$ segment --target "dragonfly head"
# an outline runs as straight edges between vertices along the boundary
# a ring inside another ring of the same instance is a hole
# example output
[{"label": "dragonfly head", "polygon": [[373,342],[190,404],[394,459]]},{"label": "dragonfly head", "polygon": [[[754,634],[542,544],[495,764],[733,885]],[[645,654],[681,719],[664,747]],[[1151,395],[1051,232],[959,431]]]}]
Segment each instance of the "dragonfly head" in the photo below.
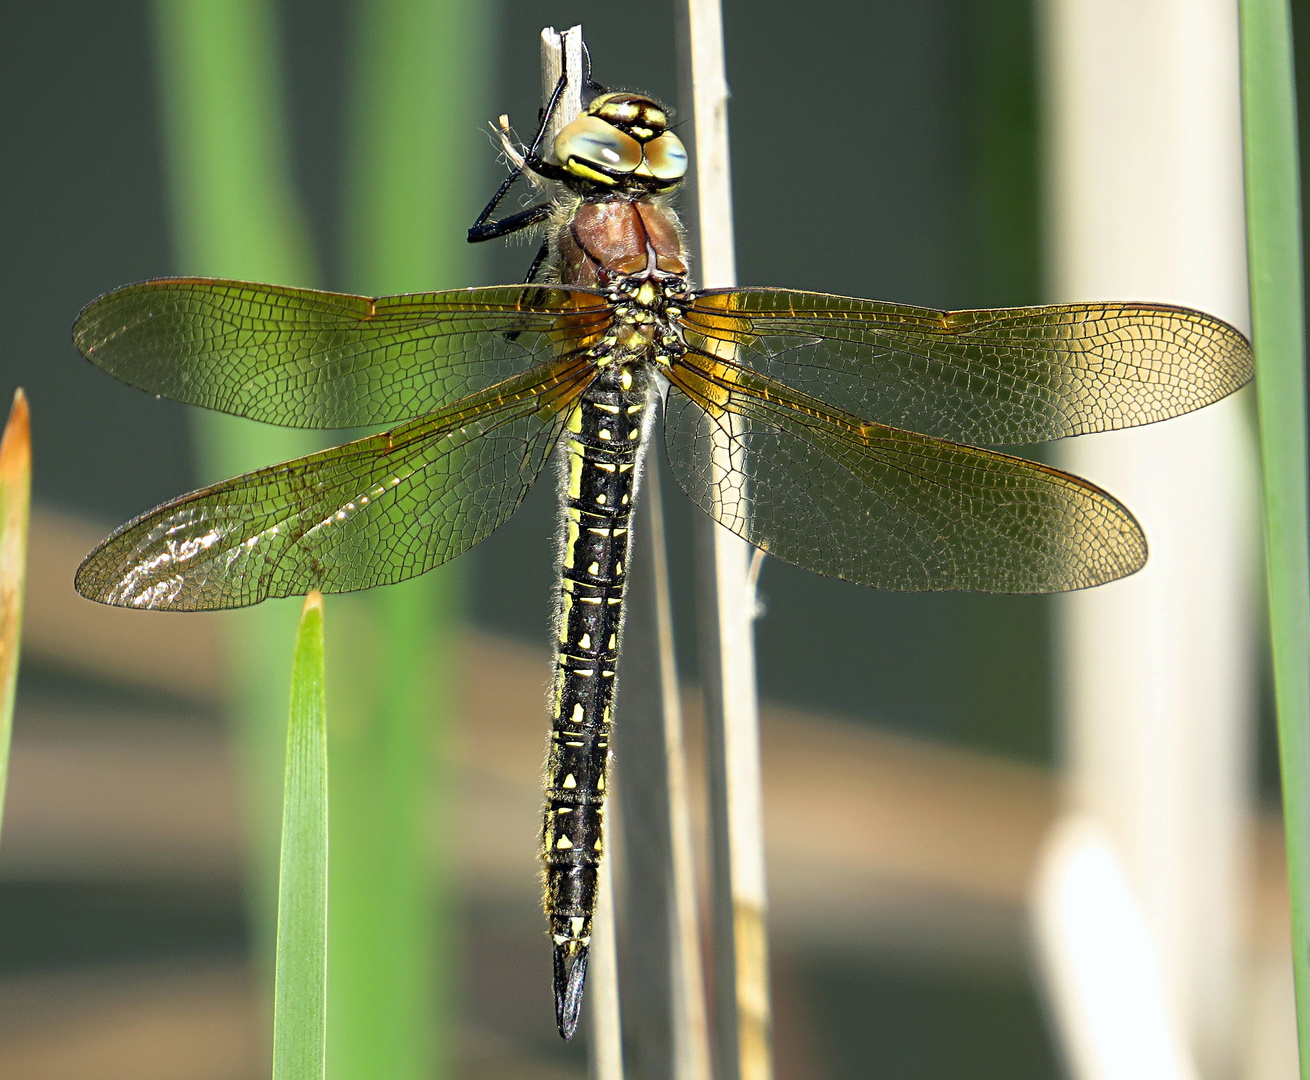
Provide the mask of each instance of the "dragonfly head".
[{"label": "dragonfly head", "polygon": [[591,101],[585,112],[559,131],[554,144],[555,158],[570,176],[613,190],[631,189],[661,191],[670,189],[680,182],[687,170],[687,153],[680,139],[668,129],[668,112],[654,100],[639,94],[621,91],[602,94]]}]

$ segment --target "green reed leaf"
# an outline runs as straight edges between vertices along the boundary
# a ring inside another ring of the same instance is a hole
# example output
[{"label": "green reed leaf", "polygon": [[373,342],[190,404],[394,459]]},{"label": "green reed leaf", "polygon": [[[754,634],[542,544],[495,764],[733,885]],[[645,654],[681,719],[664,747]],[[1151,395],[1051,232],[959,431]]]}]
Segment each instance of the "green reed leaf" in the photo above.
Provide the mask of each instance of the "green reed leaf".
[{"label": "green reed leaf", "polygon": [[326,1068],[328,828],[328,772],[324,670],[323,596],[316,591],[306,598],[296,639],[288,725],[278,902],[275,985],[273,1080],[323,1080]]},{"label": "green reed leaf", "polygon": [[1305,350],[1298,157],[1290,11],[1287,0],[1244,0],[1240,3],[1243,119],[1251,311],[1263,470],[1267,572],[1288,868],[1292,906],[1293,949],[1302,1078],[1310,1076],[1310,721],[1310,542],[1308,538]]}]

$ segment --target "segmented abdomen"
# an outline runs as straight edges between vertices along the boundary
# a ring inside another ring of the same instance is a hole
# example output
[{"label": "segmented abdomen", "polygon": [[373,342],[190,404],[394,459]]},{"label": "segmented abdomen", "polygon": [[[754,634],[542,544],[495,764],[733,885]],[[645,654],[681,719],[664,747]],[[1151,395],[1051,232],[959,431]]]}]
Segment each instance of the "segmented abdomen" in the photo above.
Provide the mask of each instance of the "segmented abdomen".
[{"label": "segmented abdomen", "polygon": [[555,947],[555,983],[558,1002],[576,1018],[596,901],[597,872],[603,849],[603,810],[632,503],[640,458],[648,380],[643,367],[603,369],[575,407],[564,439],[563,530],[558,645],[551,740],[548,754],[542,856],[546,866],[545,905]]}]

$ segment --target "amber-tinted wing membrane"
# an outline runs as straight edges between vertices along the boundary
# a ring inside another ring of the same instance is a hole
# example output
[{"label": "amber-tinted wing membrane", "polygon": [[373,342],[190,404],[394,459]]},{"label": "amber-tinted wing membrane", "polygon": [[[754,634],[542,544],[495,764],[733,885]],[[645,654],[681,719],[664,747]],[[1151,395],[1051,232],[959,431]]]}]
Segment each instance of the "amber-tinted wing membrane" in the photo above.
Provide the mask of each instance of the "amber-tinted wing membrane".
[{"label": "amber-tinted wing membrane", "polygon": [[1017,444],[1140,425],[1175,416],[1217,401],[1250,380],[1253,368],[1249,344],[1232,326],[1199,311],[1157,304],[1105,303],[949,312],[779,288],[704,292],[684,317],[691,346],[738,363],[863,418],[941,438],[981,444]]},{"label": "amber-tinted wing membrane", "polygon": [[539,367],[467,398],[446,409],[387,432],[233,479],[177,499],[124,526],[89,555],[77,573],[76,588],[87,598],[118,606],[170,610],[205,610],[246,606],[268,598],[300,594],[314,588],[337,593],[401,581],[422,573],[468,550],[509,517],[535,481],[559,436],[571,402],[594,374],[587,364],[565,360]]},{"label": "amber-tinted wing membrane", "polygon": [[582,290],[532,286],[505,286],[376,298],[213,279],[163,279],[126,286],[95,300],[81,313],[74,327],[74,343],[94,364],[131,385],[176,400],[287,427],[334,428],[403,422],[442,407],[547,360],[584,347],[609,325],[609,312],[602,297]]},{"label": "amber-tinted wing membrane", "polygon": [[671,380],[680,393],[670,393],[665,424],[669,457],[676,479],[695,503],[729,529],[773,555],[818,573],[889,590],[963,590],[1020,593],[1054,592],[1097,585],[1133,573],[1146,561],[1146,541],[1133,517],[1108,494],[1078,478],[1026,460],[860,420],[754,372],[690,353],[672,368]]}]

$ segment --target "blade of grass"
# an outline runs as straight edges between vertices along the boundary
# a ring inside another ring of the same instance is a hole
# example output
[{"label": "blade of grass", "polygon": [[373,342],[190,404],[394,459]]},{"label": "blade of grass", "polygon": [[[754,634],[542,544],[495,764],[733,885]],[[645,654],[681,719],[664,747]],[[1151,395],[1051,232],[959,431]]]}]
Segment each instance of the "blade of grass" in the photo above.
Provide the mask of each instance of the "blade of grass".
[{"label": "blade of grass", "polygon": [[10,414],[0,444],[0,818],[3,814],[12,730],[12,723],[20,653],[30,497],[31,464],[30,419],[27,401],[22,389],[15,392]]},{"label": "blade of grass", "polygon": [[[178,269],[184,272],[304,285],[315,284],[306,226],[292,184],[276,53],[275,20],[270,0],[217,4],[191,0],[154,0],[154,17],[167,167]],[[257,955],[266,963],[272,952],[278,839],[276,829],[283,765],[282,727],[286,717],[285,644],[295,632],[297,603],[286,599],[226,616],[223,650],[231,676],[230,708],[241,758],[249,828],[255,854],[252,867],[252,898]],[[276,428],[197,409],[193,414],[202,477],[215,480],[315,450],[320,443],[313,433]]]},{"label": "blade of grass", "polygon": [[[337,701],[348,702],[349,722],[334,724],[330,749],[334,779],[330,972],[330,1071],[344,1080],[416,1080],[454,1074],[453,985],[457,962],[449,828],[435,829],[452,811],[442,797],[452,784],[447,750],[454,714],[457,635],[465,569],[457,563],[401,585],[333,601],[333,715],[341,716]],[[347,288],[373,295],[468,285],[472,260],[463,236],[478,201],[470,162],[479,162],[485,9],[478,5],[422,0],[371,0],[358,6],[349,138],[345,224]]]},{"label": "blade of grass", "polygon": [[328,867],[328,772],[326,723],[323,597],[315,590],[305,600],[295,644],[286,745],[277,926],[272,1080],[321,1080],[325,1076]]},{"label": "blade of grass", "polygon": [[1310,561],[1305,356],[1299,177],[1290,9],[1286,0],[1240,0],[1242,99],[1252,329],[1264,483],[1266,558],[1288,870],[1292,911],[1293,956],[1302,1078],[1310,1077]]},{"label": "blade of grass", "polygon": [[[707,602],[702,605],[702,648],[710,772],[710,807],[713,838],[713,906],[715,958],[717,1075],[734,1080],[769,1080],[773,1075],[759,734],[753,630],[756,597],[750,570],[752,548],[726,529],[697,516],[699,576]],[[736,284],[727,117],[727,87],[721,6],[717,0],[686,0],[682,25],[685,98],[693,119],[696,262],[701,266],[701,287],[728,287]],[[730,447],[717,443],[713,450],[719,469],[729,469]]]}]

